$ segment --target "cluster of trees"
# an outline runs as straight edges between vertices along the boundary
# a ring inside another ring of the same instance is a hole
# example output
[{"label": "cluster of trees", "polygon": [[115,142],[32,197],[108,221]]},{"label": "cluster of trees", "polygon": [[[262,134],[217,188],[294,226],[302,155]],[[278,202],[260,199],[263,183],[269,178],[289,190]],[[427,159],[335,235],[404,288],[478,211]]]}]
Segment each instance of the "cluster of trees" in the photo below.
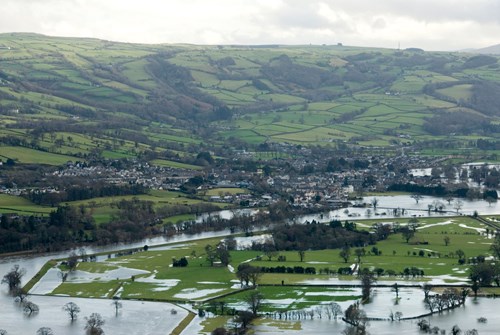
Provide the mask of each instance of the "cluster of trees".
[{"label": "cluster of trees", "polygon": [[[426,320],[422,319],[418,321],[417,325],[420,331],[423,332],[431,334],[442,334],[446,333],[446,329],[441,329],[437,326],[431,327],[430,323]],[[454,325],[450,331],[450,334],[455,335],[463,334],[466,335],[478,335],[478,330],[474,329],[467,330],[463,332],[458,325]]]},{"label": "cluster of trees", "polygon": [[180,260],[174,259],[172,261],[172,266],[175,267],[184,267],[188,266],[188,261],[185,256],[179,259]]},{"label": "cluster of trees", "polygon": [[436,136],[454,134],[458,135],[483,134],[489,134],[496,133],[500,130],[498,126],[491,124],[489,118],[475,113],[456,111],[458,112],[442,112],[425,119],[423,126],[424,130],[431,134]]},{"label": "cluster of trees", "polygon": [[465,303],[465,300],[468,294],[468,290],[466,289],[459,290],[455,288],[447,288],[440,294],[431,295],[426,293],[424,301],[427,307],[432,314],[436,311],[440,313],[446,309],[452,309],[461,305]]},{"label": "cluster of trees", "polygon": [[345,333],[348,334],[352,334],[365,335],[368,321],[366,314],[360,307],[359,302],[351,305],[344,311],[344,315],[343,319],[349,326]]},{"label": "cluster of trees", "polygon": [[136,184],[130,185],[120,185],[101,183],[93,183],[89,185],[70,186],[61,191],[55,192],[42,192],[36,189],[22,195],[37,205],[55,206],[62,202],[74,201],[113,196],[136,195],[144,194],[148,191],[141,185]]},{"label": "cluster of trees", "polygon": [[[258,313],[261,308],[264,296],[257,290],[253,290],[246,296],[245,301],[249,308],[248,310],[232,310],[232,315],[237,315],[234,319],[235,327],[235,334],[245,334],[248,326],[251,322],[253,320],[258,317]],[[233,333],[223,327],[218,327],[210,333],[213,335],[228,335]],[[224,310],[223,304],[221,304],[221,308],[222,314]],[[204,311],[200,310],[199,313],[203,315]]]},{"label": "cluster of trees", "polygon": [[239,280],[242,287],[244,286],[248,287],[252,282],[252,287],[256,287],[260,278],[262,274],[260,267],[256,267],[251,265],[247,263],[243,263],[238,266],[237,270],[236,275]]},{"label": "cluster of trees", "polygon": [[274,311],[268,314],[274,319],[283,320],[295,320],[310,319],[312,320],[316,317],[322,319],[324,315],[328,320],[335,319],[340,316],[341,316],[343,312],[341,307],[338,303],[334,302],[330,302],[330,303],[317,306],[317,307],[305,310],[282,310]]},{"label": "cluster of trees", "polygon": [[316,268],[314,267],[304,267],[300,266],[288,267],[283,266],[269,267],[267,267],[263,266],[259,268],[262,273],[273,273],[302,274],[316,274]]},{"label": "cluster of trees", "polygon": [[[464,185],[459,187],[448,185],[441,185],[443,184],[428,186],[430,185],[420,185],[412,183],[404,183],[406,184],[395,183],[388,186],[388,191],[397,191],[408,192],[422,195],[426,195],[449,198],[453,199],[454,197],[459,198],[482,199],[490,198],[495,199],[499,198],[496,191],[487,189],[482,192]],[[485,178],[478,177],[478,183],[484,183],[490,185],[498,185],[499,182],[499,178],[494,171],[493,174],[488,174]],[[446,207],[442,204],[441,209],[437,207],[437,210],[442,210]]]},{"label": "cluster of trees", "polygon": [[220,262],[223,266],[226,266],[230,264],[231,258],[228,246],[224,243],[220,241],[215,247],[211,245],[206,245],[205,248],[207,262],[213,267],[216,262]]},{"label": "cluster of trees", "polygon": [[360,247],[376,243],[375,237],[367,232],[356,231],[354,226],[350,223],[343,225],[337,222],[333,222],[329,225],[316,223],[302,224],[289,224],[279,225],[274,228],[272,232],[275,245],[277,250],[305,250],[310,249],[315,250],[340,248],[346,245],[351,246],[358,246]]},{"label": "cluster of trees", "polygon": [[32,216],[2,215],[0,221],[0,252],[8,252],[36,249],[45,250],[58,250],[72,246],[78,243],[86,243],[93,242],[101,244],[105,244],[130,241],[142,238],[152,233],[151,225],[157,223],[152,203],[135,199],[131,200],[123,200],[116,204],[118,212],[111,222],[96,226],[90,210],[84,206],[75,207],[66,205],[60,206],[47,217]]}]

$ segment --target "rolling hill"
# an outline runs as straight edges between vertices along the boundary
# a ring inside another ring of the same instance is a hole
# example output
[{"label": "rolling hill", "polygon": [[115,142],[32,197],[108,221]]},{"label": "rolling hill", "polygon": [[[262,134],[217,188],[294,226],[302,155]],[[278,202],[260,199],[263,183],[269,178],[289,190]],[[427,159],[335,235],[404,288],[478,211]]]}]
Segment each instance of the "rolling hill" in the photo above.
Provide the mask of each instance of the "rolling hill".
[{"label": "rolling hill", "polygon": [[478,139],[488,148],[497,149],[500,130],[500,57],[446,52],[424,52],[419,49],[396,50],[339,46],[285,46],[281,45],[249,46],[146,45],[77,38],[59,38],[33,34],[0,34],[0,159],[31,164],[37,155],[51,155],[39,162],[56,165],[65,160],[84,160],[92,157],[158,159],[177,161],[196,165],[196,153],[203,149],[227,146],[255,146],[268,141],[308,145],[344,145],[393,148],[401,146],[443,143],[458,148],[476,148]]}]

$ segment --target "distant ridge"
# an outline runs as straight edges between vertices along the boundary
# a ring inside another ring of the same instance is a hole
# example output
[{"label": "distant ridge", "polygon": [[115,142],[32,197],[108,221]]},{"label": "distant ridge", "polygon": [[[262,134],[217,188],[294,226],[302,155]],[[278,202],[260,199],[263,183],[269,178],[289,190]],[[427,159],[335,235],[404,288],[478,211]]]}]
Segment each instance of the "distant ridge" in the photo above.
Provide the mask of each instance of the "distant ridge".
[{"label": "distant ridge", "polygon": [[476,49],[475,52],[482,54],[491,54],[500,55],[500,44],[496,44],[498,45],[495,45],[479,49]]}]

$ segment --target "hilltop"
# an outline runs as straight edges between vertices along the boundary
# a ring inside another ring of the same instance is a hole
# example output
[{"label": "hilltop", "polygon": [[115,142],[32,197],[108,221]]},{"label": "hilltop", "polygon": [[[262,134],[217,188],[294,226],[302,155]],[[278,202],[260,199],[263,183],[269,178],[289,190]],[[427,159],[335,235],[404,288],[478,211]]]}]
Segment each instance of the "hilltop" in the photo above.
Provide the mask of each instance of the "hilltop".
[{"label": "hilltop", "polygon": [[305,145],[317,145],[396,148],[401,147],[465,148],[498,149],[500,113],[500,68],[498,57],[445,52],[425,52],[419,49],[400,50],[352,47],[339,45],[303,46],[218,46],[129,44],[93,39],[48,37],[40,34],[0,34],[0,112],[2,116],[0,123],[1,159],[25,163],[60,164],[68,160],[85,160],[93,157],[116,158],[169,159],[195,164],[198,151],[220,147],[251,148],[265,143],[278,142]]}]

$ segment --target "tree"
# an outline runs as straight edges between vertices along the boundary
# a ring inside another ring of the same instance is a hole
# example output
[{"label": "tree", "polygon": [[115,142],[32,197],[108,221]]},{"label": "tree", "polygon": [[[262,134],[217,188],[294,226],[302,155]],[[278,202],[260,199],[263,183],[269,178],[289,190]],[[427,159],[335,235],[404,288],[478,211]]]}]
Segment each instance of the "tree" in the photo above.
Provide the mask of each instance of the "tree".
[{"label": "tree", "polygon": [[15,298],[15,301],[21,304],[23,304],[28,297],[28,295],[24,289],[22,288],[17,288],[12,292]]},{"label": "tree", "polygon": [[349,260],[351,252],[350,253],[350,248],[348,246],[344,246],[339,253],[339,256],[343,259],[346,264],[348,260]]},{"label": "tree", "polygon": [[255,318],[255,314],[249,311],[238,311],[238,316],[236,319],[236,321],[242,324],[241,328],[246,329],[249,323]]},{"label": "tree", "polygon": [[422,286],[424,293],[424,301],[427,301],[429,297],[429,294],[433,287],[431,284],[426,283]]},{"label": "tree", "polygon": [[421,321],[418,321],[417,325],[421,331],[428,332],[430,330],[430,326],[427,320],[423,319],[419,320]]},{"label": "tree", "polygon": [[457,214],[459,211],[463,206],[463,201],[459,200],[456,200],[454,203],[453,208],[456,209]]},{"label": "tree", "polygon": [[100,335],[104,334],[102,327],[105,323],[104,319],[102,317],[99,313],[92,313],[89,317],[85,317],[86,321],[85,327],[84,328],[87,332],[90,335]]},{"label": "tree", "polygon": [[63,310],[68,313],[69,316],[72,322],[75,320],[80,312],[80,308],[79,307],[76,303],[72,302],[69,302],[63,306]]},{"label": "tree", "polygon": [[3,278],[1,282],[1,283],[5,283],[9,286],[9,290],[10,292],[14,292],[20,286],[22,278],[26,272],[26,270],[24,269],[20,269],[19,264],[18,266],[17,264],[12,267],[11,271],[6,274]]},{"label": "tree", "polygon": [[493,255],[498,259],[500,259],[500,235],[497,234],[494,241],[491,246],[490,249]]},{"label": "tree", "polygon": [[215,329],[211,332],[211,335],[227,335],[229,334],[227,330],[228,329],[222,328],[224,327],[220,327]]},{"label": "tree", "polygon": [[78,260],[79,258],[75,251],[71,252],[68,258],[67,262],[68,268],[69,266],[69,271],[73,271],[75,270],[78,263]]},{"label": "tree", "polygon": [[214,263],[217,258],[217,254],[216,251],[212,245],[206,245],[205,247],[206,257],[207,260],[210,264],[210,266],[213,266]]},{"label": "tree", "polygon": [[461,329],[457,326],[459,325],[454,325],[451,330],[451,334],[454,335],[459,335],[461,333]]},{"label": "tree", "polygon": [[6,330],[2,329],[0,329],[0,335],[7,335],[8,333]]},{"label": "tree", "polygon": [[465,261],[465,252],[461,249],[459,249],[455,251],[455,254],[458,258],[459,259],[459,263],[461,263]]},{"label": "tree", "polygon": [[224,243],[219,243],[217,246],[216,251],[216,255],[217,257],[224,266],[226,266],[230,264],[231,258],[229,251]]},{"label": "tree", "polygon": [[30,301],[26,301],[23,305],[23,311],[29,316],[30,316],[34,313],[40,312],[39,311],[39,306],[36,304]]},{"label": "tree", "polygon": [[413,198],[416,202],[418,205],[419,201],[423,198],[421,195],[417,194],[413,194],[409,197]]},{"label": "tree", "polygon": [[450,240],[451,240],[449,236],[445,236],[443,239],[446,247],[447,246],[448,246],[450,242]]},{"label": "tree", "polygon": [[276,250],[276,246],[275,245],[271,240],[266,240],[262,247],[264,253],[270,262],[274,257],[278,256],[279,252]]},{"label": "tree", "polygon": [[376,282],[375,278],[373,274],[369,269],[366,268],[361,271],[360,276],[361,285],[362,289],[362,299],[364,300],[368,300],[370,296],[372,287],[375,282]]},{"label": "tree", "polygon": [[472,282],[477,282],[481,286],[489,286],[495,278],[497,272],[497,268],[494,264],[482,262],[474,265],[470,267],[469,272],[469,277]]},{"label": "tree", "polygon": [[258,281],[262,275],[260,268],[251,266],[253,267],[248,269],[248,277],[254,288],[257,286],[258,282]]},{"label": "tree", "polygon": [[246,297],[245,301],[249,306],[254,316],[257,316],[259,310],[262,304],[263,296],[261,293],[256,290],[252,292]]},{"label": "tree", "polygon": [[112,305],[114,306],[115,310],[115,316],[118,316],[118,310],[122,308],[122,304],[119,300],[118,297],[114,297],[113,300]]},{"label": "tree", "polygon": [[445,199],[448,203],[448,205],[450,205],[454,198],[452,194],[447,194],[446,196],[445,194]]},{"label": "tree", "polygon": [[355,304],[350,305],[346,310],[344,314],[344,320],[351,325],[356,328],[356,333],[365,334],[367,320],[365,312],[359,308],[359,303],[355,303]]},{"label": "tree", "polygon": [[42,327],[38,329],[36,334],[39,335],[54,335],[54,333],[51,328],[47,327]]},{"label": "tree", "polygon": [[302,247],[299,251],[298,249],[298,253],[300,261],[301,262],[303,262],[305,258],[305,250],[302,249]]},{"label": "tree", "polygon": [[361,263],[361,257],[365,255],[366,252],[364,248],[358,248],[354,250],[354,252],[357,258],[358,263]]},{"label": "tree", "polygon": [[341,314],[342,314],[342,310],[341,306],[338,303],[334,302],[329,303],[331,304],[326,305],[326,314],[328,315],[329,319],[332,317],[337,320],[337,316]]},{"label": "tree", "polygon": [[415,234],[414,230],[409,228],[407,225],[406,227],[402,227],[401,230],[402,235],[406,242],[407,243],[409,243],[409,241]]}]

